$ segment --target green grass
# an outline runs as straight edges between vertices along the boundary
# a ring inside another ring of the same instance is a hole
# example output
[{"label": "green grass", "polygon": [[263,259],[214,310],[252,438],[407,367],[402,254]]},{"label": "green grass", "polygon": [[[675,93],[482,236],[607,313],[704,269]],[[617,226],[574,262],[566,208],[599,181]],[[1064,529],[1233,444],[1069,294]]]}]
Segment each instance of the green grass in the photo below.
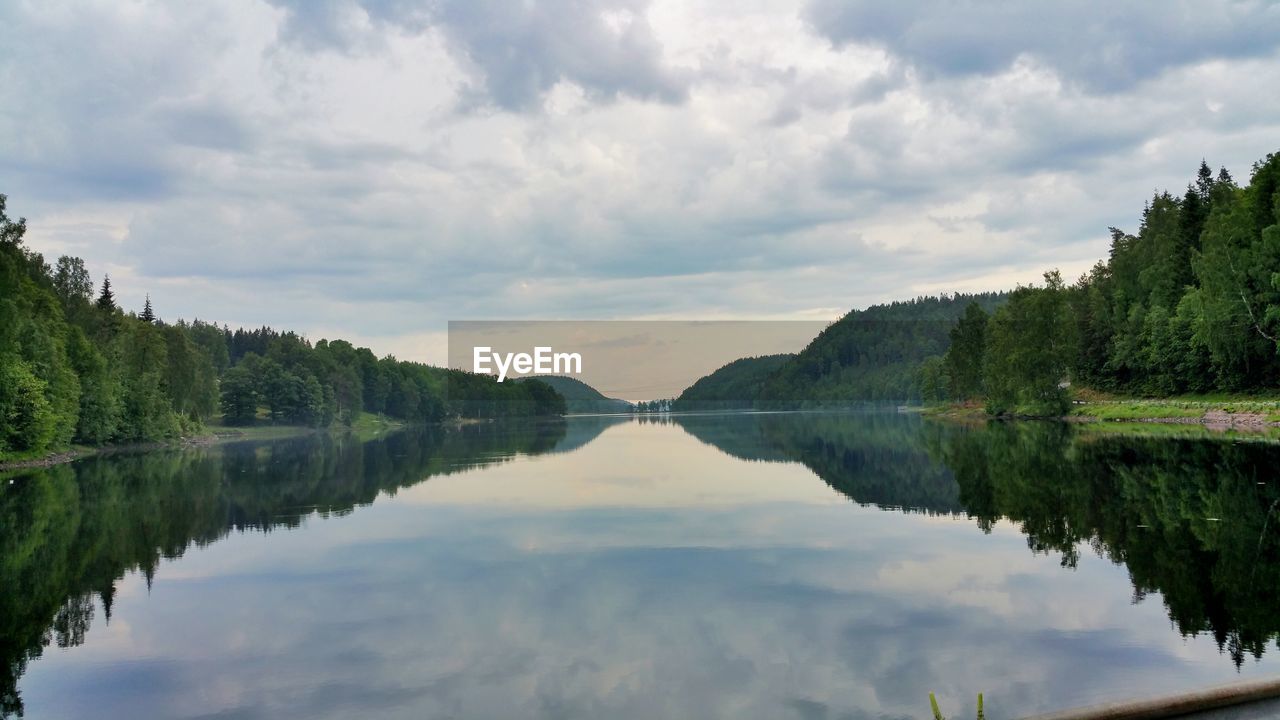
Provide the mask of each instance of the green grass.
[{"label": "green grass", "polygon": [[375,437],[388,431],[403,427],[404,423],[380,414],[361,412],[349,429],[362,439]]},{"label": "green grass", "polygon": [[1073,406],[1071,415],[1111,420],[1199,418],[1209,411],[1218,411],[1236,414],[1263,415],[1268,422],[1280,422],[1280,398],[1270,394],[1244,396],[1219,393],[1215,394],[1184,395],[1157,399],[1119,398],[1087,390],[1077,393],[1077,397],[1086,400],[1085,404]]},{"label": "green grass", "polygon": [[222,423],[220,418],[208,424],[208,431],[220,438],[238,440],[263,440],[278,439],[320,432],[352,432],[362,439],[368,439],[398,428],[403,427],[404,423],[380,414],[361,412],[350,427],[335,423],[327,428],[318,428],[296,425],[275,425],[262,422],[249,426],[227,426]]},{"label": "green grass", "polygon": [[1132,421],[1085,423],[1078,426],[1083,436],[1113,436],[1159,438],[1227,440],[1257,442],[1270,444],[1280,442],[1280,428],[1265,428],[1241,430],[1215,430],[1199,424],[1174,424],[1148,423]]},{"label": "green grass", "polygon": [[1208,408],[1199,404],[1144,401],[1117,401],[1092,403],[1084,405],[1073,406],[1072,415],[1096,418],[1106,420],[1138,420],[1145,419],[1198,418],[1203,417]]}]

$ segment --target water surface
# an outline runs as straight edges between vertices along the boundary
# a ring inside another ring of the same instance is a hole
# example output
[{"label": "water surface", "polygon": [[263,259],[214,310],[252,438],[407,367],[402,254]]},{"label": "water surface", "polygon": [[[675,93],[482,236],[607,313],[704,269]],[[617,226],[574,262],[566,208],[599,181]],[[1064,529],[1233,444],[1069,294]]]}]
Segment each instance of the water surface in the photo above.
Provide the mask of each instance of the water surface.
[{"label": "water surface", "polygon": [[926,716],[930,690],[957,716],[983,690],[992,719],[1273,673],[1280,620],[1280,540],[1276,529],[1280,448],[1232,441],[1105,437],[1056,424],[1003,424],[966,428],[890,413],[687,416],[659,422],[579,417],[560,423],[407,430],[369,443],[332,436],[97,458],[15,477],[0,489],[0,694],[7,711],[35,718],[473,718],[916,718]]}]

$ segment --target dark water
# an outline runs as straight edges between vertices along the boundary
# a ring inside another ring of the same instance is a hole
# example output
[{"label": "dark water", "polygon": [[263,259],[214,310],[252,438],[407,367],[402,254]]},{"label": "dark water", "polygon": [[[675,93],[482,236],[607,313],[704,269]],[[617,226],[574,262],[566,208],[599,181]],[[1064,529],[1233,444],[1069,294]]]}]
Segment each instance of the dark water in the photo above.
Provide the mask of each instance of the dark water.
[{"label": "dark water", "polygon": [[928,691],[936,691],[949,714],[963,718],[980,690],[992,719],[1275,672],[1280,615],[1280,447],[1230,441],[1101,437],[1050,423],[961,428],[898,415],[777,414],[681,418],[665,422],[580,418],[561,423],[405,431],[372,442],[326,437],[100,458],[0,480],[0,698],[6,712],[34,718],[917,718],[926,716]]}]

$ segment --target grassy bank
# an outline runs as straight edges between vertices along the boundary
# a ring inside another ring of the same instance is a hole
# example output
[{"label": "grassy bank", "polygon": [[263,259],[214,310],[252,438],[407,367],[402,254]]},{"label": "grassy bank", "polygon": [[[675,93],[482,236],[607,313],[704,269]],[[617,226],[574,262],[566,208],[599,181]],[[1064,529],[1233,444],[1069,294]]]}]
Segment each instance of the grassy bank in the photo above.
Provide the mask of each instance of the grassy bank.
[{"label": "grassy bank", "polygon": [[297,425],[257,424],[249,426],[228,426],[223,424],[220,418],[209,423],[198,434],[143,444],[92,446],[77,445],[36,456],[10,456],[0,458],[0,472],[29,468],[47,467],[98,454],[134,450],[158,449],[170,447],[212,445],[223,442],[262,441],[275,440],[321,433],[353,433],[360,439],[371,439],[387,432],[403,427],[404,423],[379,414],[362,412],[351,426],[336,425],[324,428]]},{"label": "grassy bank", "polygon": [[1242,421],[1263,426],[1280,423],[1280,396],[1214,394],[1177,396],[1165,398],[1129,398],[1112,396],[1091,391],[1083,391],[1077,394],[1076,404],[1069,416],[1077,418],[1116,421],[1202,422],[1208,424],[1224,422],[1237,424]]},{"label": "grassy bank", "polygon": [[[1223,394],[1178,396],[1163,398],[1142,398],[1122,397],[1084,390],[1077,393],[1071,411],[1060,419],[1090,424],[1103,424],[1128,431],[1145,426],[1198,426],[1211,431],[1258,432],[1275,435],[1280,428],[1280,396],[1244,396]],[[981,403],[969,402],[928,407],[923,411],[927,416],[966,421],[982,420],[990,417]]]}]

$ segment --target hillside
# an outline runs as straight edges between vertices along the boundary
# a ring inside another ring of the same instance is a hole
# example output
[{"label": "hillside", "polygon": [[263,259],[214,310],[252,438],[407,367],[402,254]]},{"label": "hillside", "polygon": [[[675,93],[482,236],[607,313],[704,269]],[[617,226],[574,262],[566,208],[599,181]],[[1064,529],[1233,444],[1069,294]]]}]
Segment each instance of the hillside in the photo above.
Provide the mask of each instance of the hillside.
[{"label": "hillside", "polygon": [[575,378],[565,376],[541,375],[535,378],[549,385],[565,399],[567,412],[571,414],[606,413],[626,413],[632,411],[632,404],[625,400],[607,397],[589,385]]},{"label": "hillside", "polygon": [[859,402],[890,402],[919,400],[917,371],[926,358],[944,355],[949,345],[949,332],[969,304],[975,302],[989,312],[1006,300],[1006,293],[982,293],[919,298],[852,311],[819,334],[806,348],[777,370],[766,382],[761,395],[761,404],[776,407],[838,405]]},{"label": "hillside", "polygon": [[742,358],[729,363],[700,379],[683,391],[673,404],[672,410],[682,411],[751,408],[769,377],[796,355],[788,353],[756,357]]}]

